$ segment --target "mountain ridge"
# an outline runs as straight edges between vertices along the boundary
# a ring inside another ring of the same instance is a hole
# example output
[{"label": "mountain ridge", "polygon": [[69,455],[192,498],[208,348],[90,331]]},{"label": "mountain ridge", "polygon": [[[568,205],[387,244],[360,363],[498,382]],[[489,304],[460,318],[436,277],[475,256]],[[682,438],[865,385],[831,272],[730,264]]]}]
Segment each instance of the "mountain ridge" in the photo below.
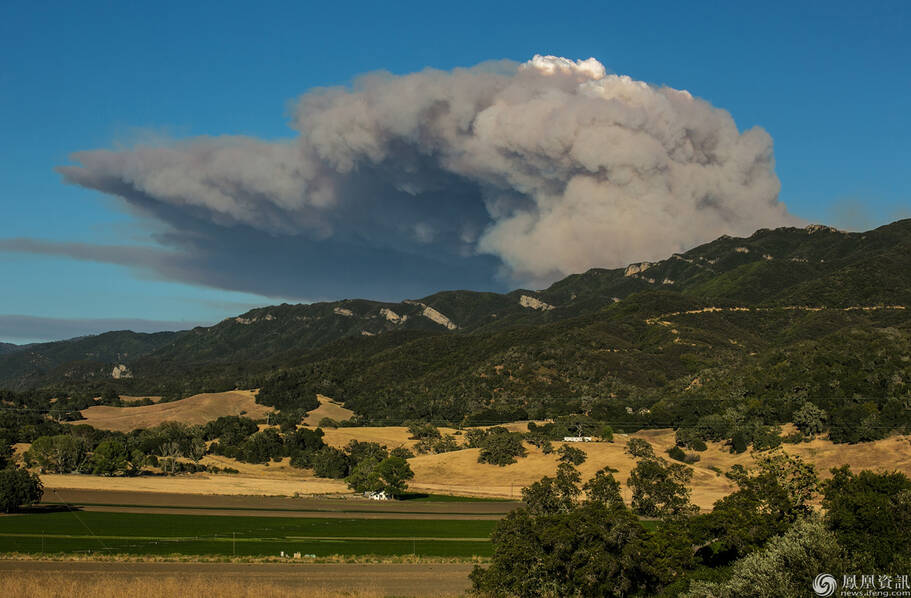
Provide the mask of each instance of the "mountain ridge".
[{"label": "mountain ridge", "polygon": [[6,343],[0,342],[0,355],[14,352],[23,348],[19,345],[10,343]]},{"label": "mountain ridge", "polygon": [[59,382],[102,381],[111,378],[116,367],[124,366],[120,376],[146,379],[165,369],[184,373],[224,370],[236,378],[243,372],[267,371],[278,365],[299,362],[315,352],[342,341],[392,335],[381,343],[395,345],[425,336],[498,334],[513,328],[538,327],[601,313],[635,295],[668,292],[697,306],[775,306],[813,305],[831,307],[888,303],[911,305],[911,287],[904,272],[911,271],[911,220],[903,220],[863,233],[848,233],[817,224],[802,228],[759,229],[748,238],[724,237],[658,261],[633,263],[623,268],[597,268],[568,276],[541,290],[517,289],[504,294],[463,290],[443,291],[415,300],[386,302],[357,299],[294,305],[285,304],[256,308],[208,327],[152,335],[122,331],[31,346],[0,356],[0,388],[25,389]]}]

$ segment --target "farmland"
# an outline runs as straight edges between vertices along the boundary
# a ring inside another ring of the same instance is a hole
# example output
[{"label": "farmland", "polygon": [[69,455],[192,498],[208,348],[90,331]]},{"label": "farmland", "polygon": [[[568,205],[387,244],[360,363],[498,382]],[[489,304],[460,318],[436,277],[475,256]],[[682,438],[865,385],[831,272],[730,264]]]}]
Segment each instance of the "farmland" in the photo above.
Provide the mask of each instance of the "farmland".
[{"label": "farmland", "polygon": [[387,557],[399,555],[465,558],[490,555],[489,535],[496,521],[487,520],[319,518],[156,514],[83,511],[61,511],[0,517],[0,551],[36,554],[211,555],[217,556],[263,557],[297,553],[319,557],[334,555],[359,556],[369,555]]}]

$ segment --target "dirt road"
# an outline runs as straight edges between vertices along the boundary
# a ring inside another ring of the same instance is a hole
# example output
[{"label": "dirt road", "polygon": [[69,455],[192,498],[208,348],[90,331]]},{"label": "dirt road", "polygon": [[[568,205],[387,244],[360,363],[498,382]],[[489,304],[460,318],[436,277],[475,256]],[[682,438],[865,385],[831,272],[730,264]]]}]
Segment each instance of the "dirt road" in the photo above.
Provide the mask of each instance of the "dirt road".
[{"label": "dirt road", "polygon": [[241,564],[231,563],[141,563],[65,561],[22,561],[0,560],[0,577],[11,575],[62,574],[74,579],[85,580],[109,579],[128,581],[145,578],[175,578],[188,582],[203,579],[224,581],[262,582],[290,588],[338,592],[367,590],[387,595],[406,596],[434,596],[459,594],[469,589],[468,575],[472,568],[470,564]]}]

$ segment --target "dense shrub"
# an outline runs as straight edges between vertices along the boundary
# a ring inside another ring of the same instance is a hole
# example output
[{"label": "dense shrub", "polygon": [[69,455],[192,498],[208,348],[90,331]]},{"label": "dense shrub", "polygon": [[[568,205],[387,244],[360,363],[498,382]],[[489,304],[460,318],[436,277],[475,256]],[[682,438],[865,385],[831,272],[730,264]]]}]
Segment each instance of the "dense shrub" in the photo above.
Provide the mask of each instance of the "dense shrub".
[{"label": "dense shrub", "polygon": [[89,443],[68,433],[54,436],[43,436],[36,439],[24,456],[26,464],[30,466],[37,465],[43,473],[68,473],[79,470],[87,460],[89,453]]},{"label": "dense shrub", "polygon": [[503,466],[516,462],[517,458],[526,456],[527,452],[523,444],[523,435],[517,432],[512,432],[505,428],[499,427],[486,429],[484,438],[480,442],[480,452],[478,458],[478,463],[488,463]]},{"label": "dense shrub", "polygon": [[369,459],[373,459],[378,462],[380,462],[387,458],[389,454],[385,446],[375,442],[367,442],[353,440],[344,448],[354,464]]},{"label": "dense shrub", "polygon": [[441,434],[437,428],[437,427],[430,423],[418,421],[410,421],[405,423],[411,439],[416,440],[435,439],[441,437]]},{"label": "dense shrub", "polygon": [[314,453],[310,460],[315,475],[318,477],[341,479],[349,475],[352,463],[350,458],[344,451],[330,446],[326,446]]},{"label": "dense shrub", "polygon": [[811,516],[799,520],[782,535],[771,539],[766,546],[736,562],[727,578],[720,582],[696,582],[680,598],[764,598],[770,596],[785,598],[800,598],[807,596],[815,578],[823,571],[840,579],[849,566],[842,554],[842,549],[833,533],[825,527],[819,518]]},{"label": "dense shrub", "polygon": [[613,596],[652,595],[662,586],[692,566],[692,549],[685,535],[667,529],[650,535],[620,499],[619,485],[609,472],[602,470],[582,489],[579,485],[579,474],[568,464],[560,464],[556,477],[546,477],[523,491],[525,507],[514,510],[499,522],[492,535],[493,555],[487,568],[476,567],[471,576],[474,589],[480,596],[513,596],[527,598],[570,596]]},{"label": "dense shrub", "polygon": [[891,427],[891,422],[882,422],[877,405],[872,402],[859,402],[855,403],[843,402],[843,404],[830,410],[828,418],[829,438],[834,443],[853,443],[877,440],[885,437]]},{"label": "dense shrub", "polygon": [[285,435],[283,440],[285,448],[286,454],[293,456],[297,453],[302,452],[311,452],[319,450],[325,446],[323,439],[324,433],[322,429],[318,428],[313,430],[305,428],[301,428]]},{"label": "dense shrub", "polygon": [[692,478],[693,470],[680,464],[669,464],[662,459],[653,457],[647,457],[639,460],[631,472],[626,484],[632,489],[632,510],[639,515],[650,517],[673,517],[693,514],[696,509],[690,502],[690,491],[687,485]]},{"label": "dense shrub", "polygon": [[248,418],[237,416],[222,416],[213,421],[207,423],[204,429],[204,436],[205,440],[213,440],[218,439],[221,445],[239,445],[250,436],[258,431],[258,424],[253,420]]},{"label": "dense shrub", "polygon": [[679,446],[675,446],[667,450],[668,455],[673,459],[678,461],[685,462],[686,454]]},{"label": "dense shrub", "polygon": [[811,402],[806,402],[793,414],[793,422],[796,428],[803,434],[809,436],[818,435],[824,431],[827,418],[826,412]]},{"label": "dense shrub", "polygon": [[437,454],[455,451],[462,448],[453,435],[446,435],[435,437],[423,437],[415,446],[415,451],[422,454],[430,453]]},{"label": "dense shrub", "polygon": [[744,453],[747,449],[747,441],[744,433],[740,432],[736,432],[732,437],[729,444],[731,453]]},{"label": "dense shrub", "polygon": [[0,437],[0,469],[6,468],[10,463],[14,453],[12,444],[6,437]]},{"label": "dense shrub", "polygon": [[284,443],[282,438],[277,431],[271,428],[267,428],[250,436],[239,448],[236,458],[249,463],[266,463],[272,460],[280,460],[284,453]]},{"label": "dense shrub", "polygon": [[319,403],[315,393],[307,386],[306,381],[288,370],[283,370],[265,379],[257,395],[256,401],[261,404],[271,406],[283,411],[288,410],[309,411],[317,408]]},{"label": "dense shrub", "polygon": [[9,513],[18,511],[22,506],[29,505],[39,502],[43,494],[43,486],[38,476],[24,469],[12,468],[0,470],[0,512]]},{"label": "dense shrub", "polygon": [[707,446],[704,440],[700,438],[697,430],[692,428],[678,428],[675,433],[675,441],[677,446],[697,451],[705,451]]},{"label": "dense shrub", "polygon": [[390,455],[398,457],[404,459],[412,459],[415,455],[412,451],[405,447],[396,447],[390,451]]},{"label": "dense shrub", "polygon": [[89,465],[93,474],[110,476],[113,475],[121,475],[127,472],[130,467],[130,455],[125,445],[121,442],[117,440],[107,440],[100,443],[95,449],[89,461]]},{"label": "dense shrub", "polygon": [[862,471],[856,475],[846,466],[831,470],[834,476],[823,484],[823,506],[826,510],[826,522],[835,533],[842,545],[863,562],[865,556],[877,570],[888,570],[892,567],[903,568],[911,565],[911,546],[908,542],[907,532],[911,527],[911,480],[902,473]]},{"label": "dense shrub", "polygon": [[776,448],[782,444],[781,429],[777,426],[762,426],[753,432],[752,440],[753,448],[758,451],[764,451]]}]

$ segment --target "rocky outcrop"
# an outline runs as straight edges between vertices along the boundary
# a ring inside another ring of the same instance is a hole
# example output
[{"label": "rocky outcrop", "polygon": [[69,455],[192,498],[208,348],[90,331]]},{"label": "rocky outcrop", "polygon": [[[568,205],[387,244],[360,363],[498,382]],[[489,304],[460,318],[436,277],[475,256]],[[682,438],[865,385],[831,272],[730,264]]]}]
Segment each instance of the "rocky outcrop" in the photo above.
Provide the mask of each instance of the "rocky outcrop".
[{"label": "rocky outcrop", "polygon": [[119,364],[114,367],[111,375],[113,379],[123,379],[132,378],[132,374],[125,364]]},{"label": "rocky outcrop", "polygon": [[631,264],[627,267],[624,273],[624,277],[630,277],[643,272],[653,265],[652,263],[648,262],[640,262],[642,263]]},{"label": "rocky outcrop", "polygon": [[425,317],[436,323],[445,327],[449,330],[454,330],[459,327],[446,316],[432,307],[421,304],[424,308],[422,314]]},{"label": "rocky outcrop", "polygon": [[262,318],[254,317],[250,318],[238,317],[234,318],[235,322],[242,325],[249,325],[255,323],[259,321],[271,321],[276,319],[273,315],[269,314],[265,314]]},{"label": "rocky outcrop", "polygon": [[408,319],[408,315],[400,315],[388,308],[380,308],[380,315],[390,322],[397,324],[402,324]]},{"label": "rocky outcrop", "polygon": [[545,311],[554,309],[554,306],[546,303],[534,297],[526,295],[520,295],[519,304],[523,307],[536,310]]},{"label": "rocky outcrop", "polygon": [[809,234],[825,231],[830,232],[834,232],[838,233],[843,232],[833,227],[817,224],[811,224],[805,227],[805,229]]}]

